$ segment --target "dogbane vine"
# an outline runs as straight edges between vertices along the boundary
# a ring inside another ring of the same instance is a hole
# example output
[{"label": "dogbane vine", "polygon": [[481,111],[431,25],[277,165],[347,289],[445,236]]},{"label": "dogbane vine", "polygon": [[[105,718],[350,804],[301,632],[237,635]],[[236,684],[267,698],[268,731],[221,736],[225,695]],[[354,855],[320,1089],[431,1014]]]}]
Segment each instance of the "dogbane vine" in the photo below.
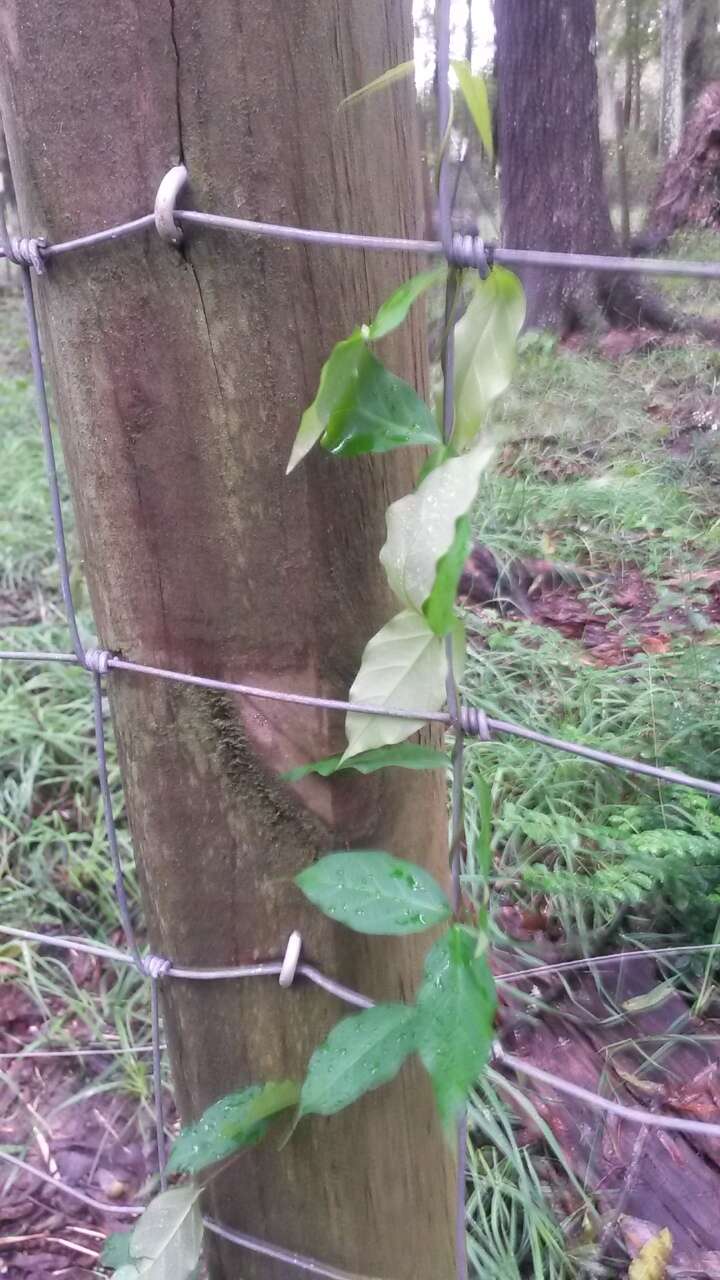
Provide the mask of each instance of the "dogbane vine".
[{"label": "dogbane vine", "polygon": [[[332,1115],[393,1078],[410,1055],[416,1053],[428,1071],[445,1131],[452,1139],[469,1090],[487,1062],[491,1049],[495,1008],[494,984],[486,957],[485,910],[453,909],[443,889],[424,868],[382,850],[331,852],[300,872],[295,883],[308,900],[338,924],[370,935],[405,935],[446,926],[429,949],[415,1003],[382,1003],[341,1019],[311,1056],[304,1082],[285,1080],[251,1084],[217,1101],[176,1139],[165,1171],[180,1180],[153,1199],[132,1231],[109,1237],[102,1260],[118,1280],[190,1280],[197,1272],[204,1234],[199,1200],[207,1181],[235,1155],[265,1139],[278,1117],[294,1113],[293,1128],[313,1115]],[[411,710],[442,710],[450,664],[456,681],[461,676],[466,635],[454,608],[458,582],[471,543],[470,513],[494,449],[486,429],[489,406],[508,386],[526,308],[521,283],[512,273],[496,265],[484,280],[472,272],[455,272],[454,296],[469,295],[468,305],[455,327],[453,431],[449,441],[443,440],[440,392],[430,409],[411,385],[387,370],[375,352],[375,345],[405,321],[413,303],[455,269],[443,266],[415,276],[390,296],[372,320],[335,345],[323,367],[316,396],[303,415],[286,470],[292,471],[315,446],[343,458],[413,446],[430,447],[415,490],[389,505],[386,537],[379,557],[400,609],[366,644],[348,701]],[[326,776],[349,768],[365,774],[389,766],[417,769],[448,767],[448,755],[434,747],[405,741],[419,731],[418,721],[350,713],[346,717],[347,744],[344,753],[297,767],[283,776],[292,785],[311,772]],[[485,832],[482,861],[489,862],[489,840]]]}]

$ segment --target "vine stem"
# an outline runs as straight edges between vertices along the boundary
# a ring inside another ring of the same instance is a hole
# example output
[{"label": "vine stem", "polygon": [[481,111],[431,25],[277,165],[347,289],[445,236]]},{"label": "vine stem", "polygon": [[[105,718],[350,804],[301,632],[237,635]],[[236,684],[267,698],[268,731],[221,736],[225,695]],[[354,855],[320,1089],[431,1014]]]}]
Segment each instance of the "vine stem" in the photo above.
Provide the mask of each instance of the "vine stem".
[{"label": "vine stem", "polygon": [[[438,138],[442,140],[438,163],[438,216],[441,239],[446,256],[451,252],[452,240],[450,174],[447,159],[450,137],[452,102],[449,79],[450,63],[450,0],[437,0],[437,86]],[[448,710],[455,729],[455,740],[452,757],[451,827],[450,853],[454,912],[459,915],[462,897],[461,876],[461,861],[464,830],[463,796],[464,740],[453,662],[454,656],[453,638],[451,633],[444,639],[447,665],[446,689]],[[444,442],[450,444],[454,423],[453,384],[454,380],[454,319],[459,273],[451,267],[446,281],[444,326],[441,347],[441,365],[443,377],[442,418]],[[465,1191],[467,1160],[467,1113],[463,1112],[457,1127],[457,1173],[455,1219],[456,1280],[468,1280],[468,1267],[465,1222]]]}]

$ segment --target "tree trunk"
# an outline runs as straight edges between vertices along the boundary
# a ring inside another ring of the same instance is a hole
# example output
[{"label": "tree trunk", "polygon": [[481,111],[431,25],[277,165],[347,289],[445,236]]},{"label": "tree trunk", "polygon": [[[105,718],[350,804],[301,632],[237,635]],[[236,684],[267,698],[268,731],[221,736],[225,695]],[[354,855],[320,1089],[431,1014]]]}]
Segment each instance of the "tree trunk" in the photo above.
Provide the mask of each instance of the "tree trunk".
[{"label": "tree trunk", "polygon": [[623,126],[626,133],[634,120],[639,119],[639,23],[638,0],[625,0],[625,32],[624,36],[625,68],[625,80],[623,106]]},{"label": "tree trunk", "polygon": [[709,81],[717,78],[720,69],[718,65],[720,8],[717,0],[688,0],[685,9],[683,66],[683,99],[685,116]]},{"label": "tree trunk", "polygon": [[[371,461],[312,456],[289,480],[283,475],[292,439],[332,342],[351,331],[411,269],[400,260],[271,242],[198,229],[178,252],[151,232],[53,260],[37,289],[83,558],[101,644],[139,662],[286,689],[344,696],[366,641],[392,611],[377,559],[387,502],[409,487],[415,466],[406,453]],[[0,91],[23,231],[59,240],[146,213],[165,170],[182,158],[190,169],[190,206],[272,221],[411,235],[420,233],[417,146],[412,86],[395,88],[392,112],[380,97],[338,116],[340,99],[411,53],[410,5],[368,0],[361,5],[251,0],[121,0],[110,21],[100,20],[95,0],[48,6],[41,0],[11,0],[0,27]],[[444,785],[438,774],[391,773],[284,784],[278,771],[341,747],[342,717],[114,673],[108,682],[152,948],[182,966],[225,966],[282,953],[291,929],[301,929],[307,959],[380,1000],[412,997],[426,940],[367,939],[333,925],[304,903],[291,878],[324,848],[380,847],[419,859],[442,877],[446,864]],[[304,1123],[286,1149],[255,1148],[209,1192],[208,1208],[227,1224],[363,1274],[442,1280],[452,1273],[451,1164],[423,1073],[414,1063],[390,1086],[336,1117]],[[267,1078],[300,1077],[314,1047],[344,1010],[330,996],[301,984],[286,993],[272,979],[164,984],[165,1016],[177,1096],[186,1120],[226,1091]],[[213,1277],[286,1280],[287,1267],[222,1244],[214,1254]],[[422,386],[426,377],[422,327],[418,317],[387,345],[392,365]]]},{"label": "tree trunk", "polygon": [[[611,253],[616,246],[605,193],[598,123],[594,0],[512,0],[497,0],[498,118],[503,242],[510,246],[562,251]],[[596,305],[596,282],[590,275],[529,269],[521,272],[528,296],[528,325],[535,326],[571,327],[585,321]]]},{"label": "tree trunk", "polygon": [[662,155],[667,159],[675,153],[680,142],[683,120],[683,0],[663,0],[661,37],[662,35],[662,74],[660,116],[660,143]]},{"label": "tree trunk", "polygon": [[[596,37],[594,0],[535,0],[530,7],[522,0],[495,0],[498,78],[498,127],[501,159],[500,184],[504,243],[510,247],[606,254],[619,252],[605,192],[598,120],[598,89],[595,63]],[[597,273],[525,268],[521,272],[528,299],[527,326],[550,327],[567,331],[596,324],[602,317],[619,326],[646,324],[668,330],[677,329],[681,322],[634,278]]]}]

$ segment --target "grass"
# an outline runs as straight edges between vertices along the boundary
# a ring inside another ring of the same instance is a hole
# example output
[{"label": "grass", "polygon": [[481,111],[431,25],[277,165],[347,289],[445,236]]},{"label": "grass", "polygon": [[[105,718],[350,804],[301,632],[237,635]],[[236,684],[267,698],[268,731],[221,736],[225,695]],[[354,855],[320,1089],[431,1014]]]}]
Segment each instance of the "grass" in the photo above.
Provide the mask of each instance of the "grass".
[{"label": "grass", "polygon": [[[81,936],[113,944],[119,941],[117,914],[99,797],[91,705],[87,676],[73,666],[3,663],[0,687],[0,922],[18,927]],[[0,556],[0,649],[67,650],[67,634],[63,624],[42,452],[22,336],[22,313],[16,297],[0,296]],[[37,1037],[21,1047],[31,1053],[40,1047],[65,1050],[106,1043],[122,1048],[149,1041],[149,1013],[145,986],[131,968],[94,982],[77,976],[64,953],[2,939],[0,953],[3,975],[20,984],[39,1010]],[[98,1090],[121,1089],[131,1093],[145,1110],[152,1094],[148,1060],[124,1052],[75,1095],[76,1099]],[[136,881],[123,816],[119,774],[111,741],[109,743],[111,784],[131,899],[137,901]],[[83,618],[85,635],[92,635],[90,618]]]},{"label": "grass", "polygon": [[[500,466],[484,479],[474,533],[503,560],[532,556],[587,569],[598,575],[578,596],[613,634],[637,642],[614,602],[618,575],[638,572],[656,597],[653,613],[664,618],[662,652],[638,652],[624,665],[609,667],[596,664],[583,644],[524,618],[503,618],[494,610],[471,616],[467,692],[487,712],[610,751],[717,779],[720,775],[718,632],[706,617],[707,595],[695,574],[720,566],[717,490],[720,460],[713,416],[720,359],[717,349],[693,342],[611,362],[597,353],[565,353],[543,334],[526,337],[517,376],[495,419],[505,444]],[[706,797],[599,768],[527,743],[507,740],[469,748],[470,806],[473,812],[476,776],[492,780],[498,876],[519,881],[521,898],[528,888],[550,894],[552,911],[581,930],[605,921],[619,902],[648,909],[653,926],[673,928],[683,919],[687,891],[701,909],[693,919],[699,939],[714,925],[720,853],[717,807]],[[673,853],[681,845],[694,870],[680,893]],[[700,235],[697,256],[708,256],[707,236]],[[692,283],[680,297],[683,304],[696,299]],[[697,403],[710,418],[697,418]]]}]

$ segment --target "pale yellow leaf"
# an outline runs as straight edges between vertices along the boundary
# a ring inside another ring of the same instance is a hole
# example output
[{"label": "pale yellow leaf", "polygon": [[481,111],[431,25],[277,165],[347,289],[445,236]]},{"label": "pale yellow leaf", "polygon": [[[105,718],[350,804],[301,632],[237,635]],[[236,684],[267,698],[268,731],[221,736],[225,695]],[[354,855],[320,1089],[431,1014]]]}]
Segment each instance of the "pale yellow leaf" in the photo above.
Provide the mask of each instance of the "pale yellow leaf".
[{"label": "pale yellow leaf", "polygon": [[645,1244],[631,1265],[628,1274],[628,1280],[666,1280],[668,1266],[671,1257],[673,1244],[671,1232],[665,1227],[659,1234]]}]

